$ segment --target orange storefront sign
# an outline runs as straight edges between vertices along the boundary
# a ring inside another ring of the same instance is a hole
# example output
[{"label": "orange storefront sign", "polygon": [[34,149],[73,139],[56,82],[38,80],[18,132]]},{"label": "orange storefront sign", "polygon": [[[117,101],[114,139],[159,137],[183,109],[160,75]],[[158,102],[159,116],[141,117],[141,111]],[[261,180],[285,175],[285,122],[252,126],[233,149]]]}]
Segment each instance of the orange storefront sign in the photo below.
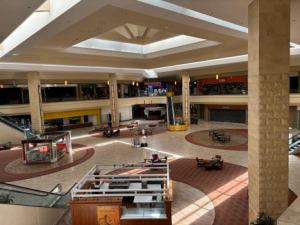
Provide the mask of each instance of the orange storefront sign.
[{"label": "orange storefront sign", "polygon": [[231,83],[235,83],[242,82],[244,83],[244,87],[246,87],[246,75],[242,76],[238,76],[226,77],[219,77],[219,79],[214,78],[202,79],[201,80],[202,85],[207,84],[214,84]]},{"label": "orange storefront sign", "polygon": [[97,206],[98,224],[99,225],[120,225],[120,207],[118,206]]}]

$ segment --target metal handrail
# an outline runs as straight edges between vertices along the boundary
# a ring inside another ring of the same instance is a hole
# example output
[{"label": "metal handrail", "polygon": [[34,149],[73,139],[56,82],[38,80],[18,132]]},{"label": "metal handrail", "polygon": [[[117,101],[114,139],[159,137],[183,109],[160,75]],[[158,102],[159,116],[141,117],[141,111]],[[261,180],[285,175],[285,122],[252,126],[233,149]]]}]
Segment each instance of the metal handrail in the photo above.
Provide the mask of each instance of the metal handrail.
[{"label": "metal handrail", "polygon": [[294,135],[290,138],[288,139],[290,140],[298,136],[299,134],[300,136],[300,133],[299,133],[295,135]]},{"label": "metal handrail", "polygon": [[[40,132],[32,128],[22,124],[18,121],[12,118],[1,112],[0,111],[0,116],[3,120],[17,128],[24,130],[25,129],[20,126],[24,126],[25,128],[30,129],[31,136],[32,135],[36,135],[41,133]],[[9,119],[4,118],[4,117],[8,117]]]},{"label": "metal handrail", "polygon": [[[71,191],[71,197],[73,201],[75,197],[92,197],[115,196],[166,196],[168,199],[170,194],[169,191],[169,163],[158,163],[152,164],[138,163],[136,164],[105,164],[103,165],[99,164],[94,166],[78,183]],[[104,189],[82,189],[83,185],[88,181],[93,182],[95,181],[102,182],[108,181],[112,182],[117,181],[124,181],[166,181],[167,184],[167,188],[151,189],[151,191],[164,192],[162,193],[156,193],[148,194],[144,193],[146,189],[115,189],[117,190],[112,189],[108,190]],[[95,175],[94,172],[100,170],[114,170],[117,169],[127,170],[138,169],[166,169],[168,174],[144,174],[108,175]],[[100,177],[112,177],[112,179],[102,179]],[[158,176],[161,178],[154,178],[154,176]],[[97,179],[92,179],[94,177],[101,179]],[[124,179],[125,175],[128,179]],[[118,177],[122,179],[114,179]],[[139,179],[135,178],[135,177],[139,177]],[[146,176],[147,178],[141,178]],[[108,191],[111,194],[107,194]],[[86,194],[90,192],[92,194]],[[147,176],[152,177],[151,179]]]},{"label": "metal handrail", "polygon": [[[1,182],[0,183],[1,184],[14,187],[27,190],[34,191],[38,192],[45,193],[45,195],[37,195],[40,196],[46,196],[50,194],[50,195],[54,195],[62,197],[63,196],[67,195],[77,184],[76,182],[66,193],[62,194],[58,194],[50,192],[43,191],[35,189],[28,188],[15,185]],[[16,191],[14,192],[19,192],[27,194],[36,195],[38,194],[36,194],[30,193],[18,191]],[[53,191],[58,185],[62,185],[60,183],[59,184],[55,186],[55,188],[50,191]],[[14,190],[11,190],[7,189],[10,191],[14,191]]]}]

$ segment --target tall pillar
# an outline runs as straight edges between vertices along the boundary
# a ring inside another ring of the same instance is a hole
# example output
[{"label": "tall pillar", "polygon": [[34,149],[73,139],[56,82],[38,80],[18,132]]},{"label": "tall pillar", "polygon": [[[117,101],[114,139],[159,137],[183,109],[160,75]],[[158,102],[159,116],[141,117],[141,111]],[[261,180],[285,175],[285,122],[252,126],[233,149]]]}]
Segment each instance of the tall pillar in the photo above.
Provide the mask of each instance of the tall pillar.
[{"label": "tall pillar", "polygon": [[289,85],[290,63],[290,0],[280,0],[276,1],[264,0],[255,0],[249,5],[248,22],[249,20],[248,51],[249,56],[248,63],[248,81],[249,85],[248,104],[248,124],[249,148],[248,152],[249,170],[249,218],[250,222],[254,221],[259,212],[265,212],[276,220],[285,211],[288,206],[288,168],[289,164],[288,157],[289,135]]},{"label": "tall pillar", "polygon": [[111,117],[112,128],[113,127],[119,127],[119,117],[118,100],[118,91],[116,74],[109,74],[109,83],[110,99]]},{"label": "tall pillar", "polygon": [[42,100],[41,87],[40,80],[40,76],[39,72],[28,72],[27,74],[28,84],[29,98],[30,104],[31,120],[31,124],[32,128],[40,132],[44,132],[44,121],[43,117]]},{"label": "tall pillar", "polygon": [[190,93],[189,78],[190,80],[189,74],[190,76],[189,71],[183,71],[181,72],[182,78],[182,100],[183,120],[188,120],[189,124],[190,122],[190,102],[189,97]]}]

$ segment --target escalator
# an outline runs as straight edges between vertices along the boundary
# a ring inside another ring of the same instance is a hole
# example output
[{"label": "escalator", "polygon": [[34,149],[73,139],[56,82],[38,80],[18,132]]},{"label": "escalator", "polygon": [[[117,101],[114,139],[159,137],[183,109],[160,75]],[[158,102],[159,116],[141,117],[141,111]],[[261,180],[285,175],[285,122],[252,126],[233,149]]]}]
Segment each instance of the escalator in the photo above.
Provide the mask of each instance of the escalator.
[{"label": "escalator", "polygon": [[[12,225],[16,224],[45,225],[56,224],[65,214],[70,208],[68,201],[71,197],[71,191],[75,184],[66,192],[62,192],[62,188],[61,184],[56,185],[50,192],[46,192],[39,190],[32,189],[14,185],[0,182],[0,225],[4,225],[8,224]],[[15,218],[14,215],[19,215]]]},{"label": "escalator", "polygon": [[166,100],[167,106],[167,121],[169,125],[175,125],[175,116],[174,107],[173,100],[173,96],[168,96],[168,95],[166,96],[167,100],[166,98],[167,102]]},{"label": "escalator", "polygon": [[289,139],[289,154],[300,154],[300,133],[297,134],[293,136]]},{"label": "escalator", "polygon": [[[12,118],[0,112],[0,123],[4,124],[5,125],[3,129],[7,129],[6,128],[11,130],[12,128],[12,131],[15,135],[19,137],[20,135],[20,133],[25,136],[22,136],[22,139],[26,139],[40,134],[41,133],[31,128],[31,126],[27,126]],[[26,134],[25,132],[26,130]],[[9,139],[8,141],[10,141]]]}]

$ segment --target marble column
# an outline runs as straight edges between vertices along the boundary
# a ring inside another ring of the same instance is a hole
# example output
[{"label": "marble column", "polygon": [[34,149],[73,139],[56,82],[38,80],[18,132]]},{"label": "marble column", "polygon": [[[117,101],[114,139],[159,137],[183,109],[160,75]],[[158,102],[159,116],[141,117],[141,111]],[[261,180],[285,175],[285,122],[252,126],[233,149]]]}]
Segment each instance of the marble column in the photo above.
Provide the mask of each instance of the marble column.
[{"label": "marble column", "polygon": [[254,221],[259,212],[265,212],[275,220],[288,208],[288,178],[289,164],[288,157],[289,135],[289,85],[290,63],[290,0],[255,0],[249,5],[248,22],[249,33],[248,36],[248,82],[249,86],[248,103],[248,128],[249,146],[248,150],[249,172],[249,222]]},{"label": "marble column", "polygon": [[29,99],[30,103],[31,123],[32,128],[40,132],[44,132],[44,122],[43,115],[41,89],[40,76],[39,72],[28,72],[27,75],[28,83]]},{"label": "marble column", "polygon": [[118,94],[117,81],[116,74],[109,74],[109,81],[110,101],[111,115],[111,119],[112,127],[119,127],[119,117],[118,100]]},{"label": "marble column", "polygon": [[189,71],[183,71],[181,72],[182,80],[182,106],[183,116],[183,120],[188,120],[189,125],[190,123],[190,100],[189,98],[190,94],[190,90],[189,81],[190,77]]}]

